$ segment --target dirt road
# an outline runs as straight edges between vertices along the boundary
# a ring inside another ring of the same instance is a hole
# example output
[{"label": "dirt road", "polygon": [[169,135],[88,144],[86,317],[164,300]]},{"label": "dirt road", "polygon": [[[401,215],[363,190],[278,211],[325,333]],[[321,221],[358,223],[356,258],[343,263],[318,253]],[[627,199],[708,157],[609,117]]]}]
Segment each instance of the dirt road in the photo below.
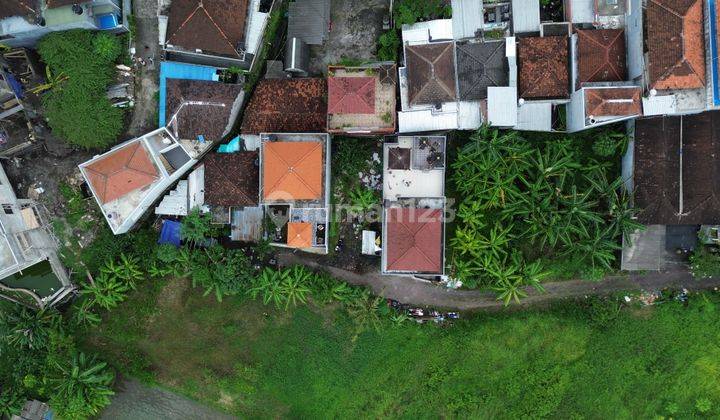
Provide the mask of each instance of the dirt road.
[{"label": "dirt road", "polygon": [[[283,253],[278,256],[279,265],[284,266],[299,264],[328,271],[334,276],[355,285],[368,286],[378,295],[405,303],[461,310],[498,310],[503,308],[503,304],[497,300],[494,293],[468,290],[450,290],[443,286],[402,276],[385,276],[378,273],[359,274],[333,267],[323,266],[313,261],[309,261],[295,254]],[[658,290],[665,287],[678,288],[684,287],[690,290],[704,290],[720,287],[720,278],[696,280],[688,271],[672,271],[609,277],[599,282],[576,280],[545,283],[546,293],[540,293],[531,288],[527,288],[528,296],[518,305],[511,305],[516,308],[544,305],[558,299],[596,295],[607,295],[624,291]]]},{"label": "dirt road", "polygon": [[101,413],[100,419],[115,420],[136,420],[173,419],[178,420],[233,419],[233,417],[202,405],[172,392],[147,386],[135,380],[130,379],[122,382],[112,399],[111,405]]}]

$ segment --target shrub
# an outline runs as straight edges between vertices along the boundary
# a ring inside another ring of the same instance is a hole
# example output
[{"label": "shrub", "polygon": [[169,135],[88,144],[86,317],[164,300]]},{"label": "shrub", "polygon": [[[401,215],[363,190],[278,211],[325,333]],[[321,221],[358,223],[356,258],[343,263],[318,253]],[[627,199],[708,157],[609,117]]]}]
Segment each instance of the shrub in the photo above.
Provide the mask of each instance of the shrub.
[{"label": "shrub", "polygon": [[54,32],[42,38],[38,44],[38,51],[43,61],[52,69],[52,73],[66,76],[67,80],[54,89],[42,99],[50,127],[55,134],[73,144],[86,148],[101,148],[113,143],[122,130],[122,111],[112,106],[106,95],[107,86],[111,82],[114,71],[113,65],[120,53],[122,48],[117,38],[106,33],[97,33],[85,30],[73,30],[62,32]]},{"label": "shrub", "polygon": [[720,275],[720,256],[718,253],[712,252],[706,246],[699,245],[690,256],[690,268],[694,277],[699,278],[708,278]]},{"label": "shrub", "polygon": [[389,61],[396,62],[398,58],[398,52],[401,42],[397,29],[391,29],[380,36],[378,43],[378,48],[377,57],[379,61]]},{"label": "shrub", "polygon": [[199,208],[195,208],[182,220],[181,231],[182,239],[188,242],[198,243],[203,241],[210,236],[212,229],[210,216],[206,214],[203,214]]},{"label": "shrub", "polygon": [[105,61],[111,62],[117,59],[120,54],[122,49],[119,40],[116,36],[103,32],[98,32],[93,39],[93,49],[95,54]]}]

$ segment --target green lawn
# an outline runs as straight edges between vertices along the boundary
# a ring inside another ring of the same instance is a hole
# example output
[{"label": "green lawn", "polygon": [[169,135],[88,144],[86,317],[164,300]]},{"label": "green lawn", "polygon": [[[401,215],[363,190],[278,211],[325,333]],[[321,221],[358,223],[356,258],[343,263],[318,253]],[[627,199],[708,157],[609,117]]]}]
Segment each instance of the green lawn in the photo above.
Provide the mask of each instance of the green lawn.
[{"label": "green lawn", "polygon": [[106,316],[102,326],[84,339],[87,346],[92,347],[122,370],[160,384],[243,417],[338,418],[354,416],[411,418],[468,417],[652,418],[659,416],[682,418],[704,415],[716,418],[720,411],[720,319],[714,297],[693,296],[688,307],[673,303],[647,308],[624,308],[614,320],[607,305],[564,304],[545,311],[479,316],[447,328],[409,324],[355,335],[351,322],[332,307],[301,307],[284,313],[251,301],[231,297],[218,304],[212,296],[205,298],[181,280],[147,286]]}]

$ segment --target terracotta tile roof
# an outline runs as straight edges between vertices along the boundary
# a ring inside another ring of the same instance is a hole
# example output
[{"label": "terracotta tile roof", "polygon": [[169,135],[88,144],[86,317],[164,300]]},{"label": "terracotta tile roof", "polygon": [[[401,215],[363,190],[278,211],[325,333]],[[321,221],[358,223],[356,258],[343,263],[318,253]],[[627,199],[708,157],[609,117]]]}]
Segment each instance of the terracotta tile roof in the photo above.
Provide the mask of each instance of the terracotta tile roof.
[{"label": "terracotta tile roof", "polygon": [[327,124],[327,85],[325,79],[317,78],[302,78],[298,79],[268,79],[260,81],[244,112],[241,132],[247,134],[309,132],[325,132]]},{"label": "terracotta tile roof", "polygon": [[623,81],[627,79],[625,36],[622,29],[597,29],[593,30],[577,30],[578,52],[578,84],[590,82],[615,81]]},{"label": "terracotta tile roof", "polygon": [[595,116],[595,117],[606,116],[633,116],[642,114],[641,95],[641,88],[637,87],[630,87],[626,88],[587,88],[584,90],[585,96],[585,111],[586,117]]},{"label": "terracotta tile roof", "polygon": [[564,36],[549,36],[547,37],[540,37],[520,38],[518,47],[519,81],[519,97],[529,99],[558,98],[569,98],[568,38]]},{"label": "terracotta tile roof", "polygon": [[666,117],[636,120],[634,163],[634,204],[640,211],[637,217],[641,223],[674,225],[679,224],[720,224],[720,167],[717,163],[716,157],[720,155],[720,111],[711,111],[680,117]]},{"label": "terracotta tile roof", "polygon": [[488,42],[476,43],[457,44],[457,57],[459,96],[461,100],[475,100],[487,98],[487,88],[491,86],[507,86],[509,76],[505,52],[505,41],[489,41]]},{"label": "terracotta tile roof", "polygon": [[328,114],[375,114],[375,101],[376,81],[376,77],[333,77],[331,76],[327,78],[328,84]]},{"label": "terracotta tile roof", "polygon": [[287,226],[287,245],[294,248],[305,248],[312,247],[312,224],[304,222],[289,222]]},{"label": "terracotta tile roof", "polygon": [[179,79],[166,79],[166,120],[170,125],[173,115],[178,114],[173,127],[177,136],[182,139],[196,139],[198,135],[203,135],[207,141],[219,141],[235,122],[231,121],[233,106],[237,101],[239,105],[243,91],[243,86],[216,82]]},{"label": "terracotta tile roof", "polygon": [[91,164],[84,167],[89,181],[97,197],[102,204],[118,199],[131,192],[146,187],[159,178],[160,174],[144,145],[141,141],[137,141],[110,152]]},{"label": "terracotta tile roof", "polygon": [[455,62],[452,42],[405,46],[409,99],[411,104],[429,104],[456,101]]},{"label": "terracotta tile roof", "polygon": [[265,200],[274,201],[319,200],[323,195],[323,151],[321,142],[308,141],[304,142],[263,142],[263,196]]},{"label": "terracotta tile roof", "polygon": [[34,2],[27,0],[0,0],[0,19],[15,16],[25,16],[32,15],[36,13],[36,6]]},{"label": "terracotta tile roof", "polygon": [[205,188],[204,193],[205,203],[216,206],[235,207],[257,206],[259,199],[259,170],[257,164],[258,154],[255,150],[250,152],[226,153],[210,153],[203,160],[205,167]]},{"label": "terracotta tile roof", "polygon": [[208,52],[227,56],[240,57],[239,51],[243,50],[244,35],[248,5],[248,0],[172,0],[169,13],[166,39],[166,43],[192,51],[198,49]]},{"label": "terracotta tile roof", "polygon": [[442,230],[443,226],[442,215],[442,210],[434,209],[399,208],[388,208],[386,217],[387,242],[387,271],[400,271],[434,273],[442,273]]},{"label": "terracotta tile roof", "polygon": [[648,63],[649,83],[651,88],[660,90],[669,89],[683,89],[702,88],[705,84],[705,61],[704,54],[705,48],[703,14],[703,0],[648,0],[646,11],[646,24],[647,30],[646,47],[648,51]]}]

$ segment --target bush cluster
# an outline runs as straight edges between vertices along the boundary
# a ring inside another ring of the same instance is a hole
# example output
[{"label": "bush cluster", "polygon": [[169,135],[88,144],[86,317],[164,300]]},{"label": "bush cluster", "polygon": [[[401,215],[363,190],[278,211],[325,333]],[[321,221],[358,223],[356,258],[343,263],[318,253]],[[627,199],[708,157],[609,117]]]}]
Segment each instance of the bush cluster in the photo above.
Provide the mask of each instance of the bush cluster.
[{"label": "bush cluster", "polygon": [[93,32],[86,30],[72,30],[63,32],[53,32],[40,40],[37,49],[42,59],[55,75],[68,78],[43,97],[45,114],[54,133],[72,144],[87,148],[102,148],[114,143],[122,129],[122,110],[112,106],[106,95],[106,90],[113,77],[115,60],[120,56],[122,49],[120,42],[116,36],[103,32]]}]

